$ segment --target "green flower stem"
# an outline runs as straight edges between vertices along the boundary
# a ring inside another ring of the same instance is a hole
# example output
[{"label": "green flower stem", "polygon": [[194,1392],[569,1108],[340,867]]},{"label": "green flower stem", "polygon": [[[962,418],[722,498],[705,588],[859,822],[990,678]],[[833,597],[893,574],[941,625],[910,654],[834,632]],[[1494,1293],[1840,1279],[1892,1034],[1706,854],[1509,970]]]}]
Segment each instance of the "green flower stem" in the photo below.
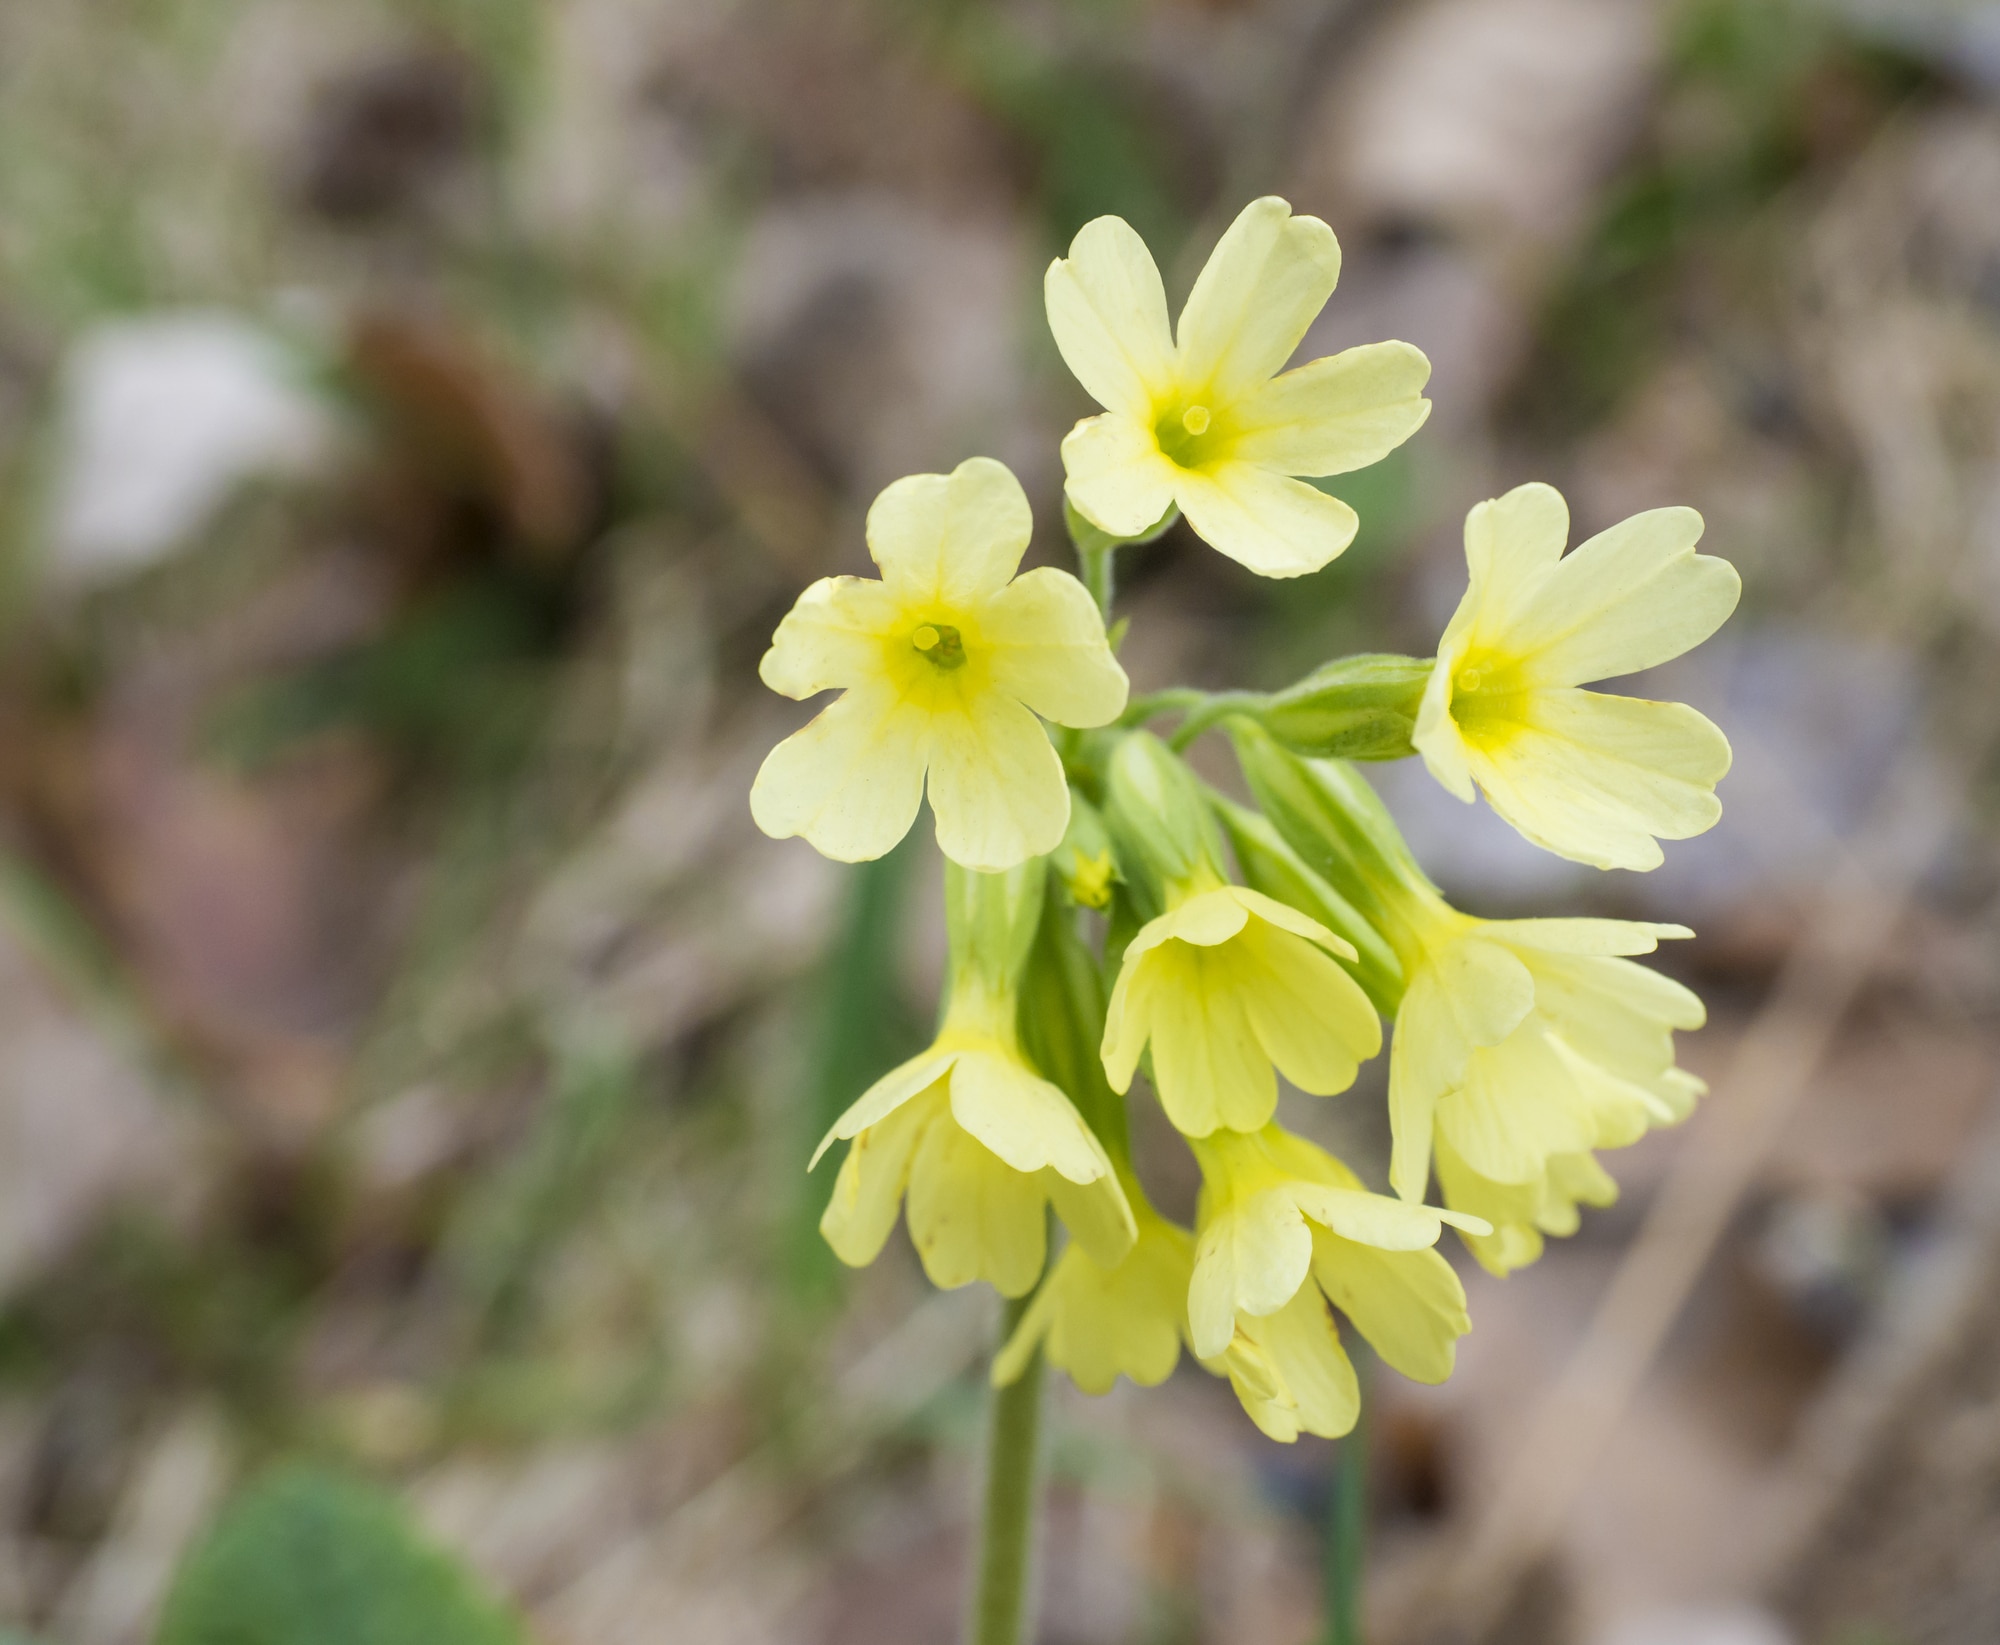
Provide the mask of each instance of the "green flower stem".
[{"label": "green flower stem", "polygon": [[1209,693],[1193,688],[1169,688],[1132,698],[1116,724],[1121,728],[1136,728],[1165,713],[1190,711],[1209,700]]},{"label": "green flower stem", "polygon": [[1186,748],[1205,730],[1231,715],[1254,711],[1266,705],[1270,699],[1264,694],[1244,691],[1230,691],[1207,695],[1202,702],[1191,708],[1181,723],[1167,739],[1169,746],[1177,752]]},{"label": "green flower stem", "polygon": [[1105,621],[1109,622],[1115,594],[1115,556],[1119,543],[1108,539],[1100,544],[1080,544],[1078,548],[1083,582],[1095,601]]},{"label": "green flower stem", "polygon": [[[1041,1473],[1040,1427],[1045,1374],[1043,1355],[1039,1347],[1020,1376],[1010,1385],[993,1390],[991,1396],[977,1581],[967,1645],[1024,1645],[1030,1634],[1029,1580]],[[1008,1341],[1028,1306],[1033,1293],[1004,1305],[1001,1342]]]},{"label": "green flower stem", "polygon": [[1362,1406],[1353,1430],[1338,1443],[1328,1514],[1325,1559],[1326,1645],[1363,1645],[1362,1614],[1368,1511],[1369,1379],[1362,1355],[1356,1354],[1356,1371],[1362,1387]]}]

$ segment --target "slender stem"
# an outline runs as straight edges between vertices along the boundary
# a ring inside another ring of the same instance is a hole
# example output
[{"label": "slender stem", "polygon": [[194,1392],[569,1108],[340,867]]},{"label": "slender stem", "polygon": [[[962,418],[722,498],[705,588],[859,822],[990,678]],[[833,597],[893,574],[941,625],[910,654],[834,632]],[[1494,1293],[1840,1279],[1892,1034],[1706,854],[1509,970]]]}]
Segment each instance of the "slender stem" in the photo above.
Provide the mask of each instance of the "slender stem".
[{"label": "slender stem", "polygon": [[1368,1512],[1369,1401],[1367,1397],[1368,1375],[1363,1355],[1356,1354],[1356,1371],[1362,1385],[1363,1398],[1355,1426],[1338,1444],[1328,1514],[1325,1558],[1326,1620],[1325,1645],[1363,1645],[1362,1612]]},{"label": "slender stem", "polygon": [[1117,724],[1124,728],[1141,726],[1162,714],[1173,712],[1183,712],[1196,708],[1208,700],[1208,693],[1194,688],[1168,688],[1132,698]]},{"label": "slender stem", "polygon": [[1115,594],[1115,556],[1119,544],[1113,540],[1099,545],[1078,545],[1083,582],[1095,601],[1105,621],[1109,622]]},{"label": "slender stem", "polygon": [[[993,1390],[990,1407],[978,1574],[967,1645],[1023,1645],[1029,1634],[1029,1581],[1040,1479],[1040,1432],[1045,1360],[1039,1347],[1020,1376],[1007,1386]],[[1029,1305],[1030,1296],[1005,1304],[1001,1342],[1008,1340]]]},{"label": "slender stem", "polygon": [[1244,691],[1231,691],[1208,695],[1198,705],[1193,707],[1168,739],[1169,746],[1177,751],[1184,749],[1213,724],[1231,715],[1260,707],[1269,700],[1264,694]]}]

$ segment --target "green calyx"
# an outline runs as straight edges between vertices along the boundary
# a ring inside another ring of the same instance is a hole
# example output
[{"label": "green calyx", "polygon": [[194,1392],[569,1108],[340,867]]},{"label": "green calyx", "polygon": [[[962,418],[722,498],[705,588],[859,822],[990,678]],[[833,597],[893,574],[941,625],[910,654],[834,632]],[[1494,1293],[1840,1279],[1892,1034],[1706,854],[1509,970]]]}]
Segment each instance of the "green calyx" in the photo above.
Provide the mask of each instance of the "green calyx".
[{"label": "green calyx", "polygon": [[1119,862],[1134,876],[1147,918],[1174,901],[1223,883],[1221,841],[1200,785],[1180,758],[1151,733],[1135,732],[1122,739],[1111,758],[1107,786],[1106,820],[1117,847]]}]

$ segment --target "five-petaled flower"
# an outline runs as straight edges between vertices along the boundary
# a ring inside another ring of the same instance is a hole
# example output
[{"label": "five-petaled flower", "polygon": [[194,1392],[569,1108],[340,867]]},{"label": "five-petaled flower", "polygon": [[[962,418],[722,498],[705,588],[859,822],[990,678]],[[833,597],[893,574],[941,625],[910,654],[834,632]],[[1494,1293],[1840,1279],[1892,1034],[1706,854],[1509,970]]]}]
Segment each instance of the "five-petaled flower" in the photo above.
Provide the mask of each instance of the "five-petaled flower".
[{"label": "five-petaled flower", "polygon": [[1418,430],[1428,414],[1429,361],[1402,341],[1366,345],[1282,370],[1337,283],[1341,255],[1333,231],[1317,218],[1293,215],[1285,201],[1267,196],[1251,203],[1222,236],[1170,332],[1162,278],[1143,241],[1123,219],[1103,216],[1086,225],[1046,274],[1045,295],[1049,323],[1066,364],[1105,413],[1078,423],[1062,444],[1068,498],[1085,519],[1116,538],[1138,537],[1176,506],[1206,542],[1260,575],[1290,578],[1320,569],[1350,544],[1359,524],[1352,507],[1297,478],[1333,476],[1375,463]]},{"label": "five-petaled flower", "polygon": [[1354,960],[1355,949],[1313,918],[1258,892],[1240,886],[1217,884],[1199,889],[1142,928],[1129,944],[1108,1007],[1102,1052],[1104,1068],[1114,1091],[1128,1091],[1144,1048],[1151,1042],[1153,1083],[1168,1117],[1184,1134],[1201,1138],[1220,1128],[1255,1131],[1271,1119],[1278,1099],[1275,1069],[1308,1094],[1330,1095],[1346,1089],[1381,1044],[1381,1021],[1359,986],[1330,956]]},{"label": "five-petaled flower", "polygon": [[1272,1124],[1256,1134],[1221,1132],[1194,1145],[1203,1175],[1194,1270],[1187,1299],[1191,1347],[1209,1368],[1229,1377],[1247,1413],[1269,1437],[1290,1442],[1301,1430],[1335,1438],[1351,1429],[1359,1409],[1359,1387],[1326,1303],[1337,1306],[1389,1365],[1418,1381],[1443,1382],[1453,1369],[1456,1340],[1470,1328],[1462,1286],[1448,1263],[1432,1248],[1447,1221],[1476,1236],[1490,1231],[1478,1217],[1407,1203],[1368,1191],[1347,1167],[1322,1150]]},{"label": "five-petaled flower", "polygon": [[1680,839],[1702,833],[1721,815],[1714,788],[1730,766],[1730,748],[1720,729],[1689,706],[1582,691],[1581,684],[1640,671],[1678,656],[1712,634],[1737,605],[1741,579],[1726,561],[1695,553],[1703,522],[1692,508],[1668,508],[1641,512],[1563,555],[1570,517],[1559,493],[1533,482],[1473,508],[1465,525],[1470,587],[1442,637],[1412,739],[1434,776],[1459,799],[1472,801],[1475,781],[1496,812],[1529,840],[1559,855],[1602,868],[1652,869],[1663,860],[1656,838]]},{"label": "five-petaled flower", "polygon": [[1392,1185],[1408,1201],[1422,1200],[1434,1153],[1444,1203],[1495,1223],[1494,1234],[1467,1239],[1482,1264],[1503,1273],[1540,1255],[1542,1234],[1574,1231],[1577,1203],[1607,1204],[1616,1191],[1591,1151],[1626,1146],[1654,1127],[1672,1125],[1690,1114],[1705,1086],[1676,1065],[1672,1034],[1702,1025],[1704,1009],[1692,991],[1624,956],[1652,952],[1659,939],[1691,936],[1685,927],[1599,919],[1477,920],[1439,904],[1415,914],[1405,947],[1408,984],[1397,1014],[1391,1056]]},{"label": "five-petaled flower", "polygon": [[1069,793],[1060,761],[1038,716],[1073,728],[1105,725],[1124,709],[1129,684],[1106,642],[1101,614],[1078,579],[1049,567],[1014,576],[1033,529],[1029,505],[1015,477],[998,461],[974,457],[948,475],[913,475],[888,486],[869,511],[865,535],[881,581],[836,576],[812,584],[780,625],[759,670],[768,687],[798,699],[841,687],[844,695],[767,756],[751,790],[752,813],[760,828],[779,839],[801,834],[827,856],[851,862],[879,858],[908,833],[928,784],[941,850],[956,863],[982,871],[1001,871],[1056,847],[1069,817]]}]

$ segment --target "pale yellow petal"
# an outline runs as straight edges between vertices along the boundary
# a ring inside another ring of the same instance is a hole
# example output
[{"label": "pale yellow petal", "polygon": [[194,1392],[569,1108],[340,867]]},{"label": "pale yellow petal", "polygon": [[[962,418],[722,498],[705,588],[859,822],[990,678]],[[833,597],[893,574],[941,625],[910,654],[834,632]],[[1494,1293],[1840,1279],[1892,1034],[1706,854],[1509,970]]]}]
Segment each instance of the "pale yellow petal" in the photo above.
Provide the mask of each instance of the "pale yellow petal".
[{"label": "pale yellow petal", "polygon": [[1045,1340],[1049,1360],[1087,1394],[1107,1393],[1121,1374],[1140,1386],[1156,1386],[1170,1375],[1178,1361],[1193,1243],[1185,1232],[1152,1218],[1127,1258],[1107,1268],[1074,1245],[1066,1251],[995,1366],[996,1384],[1015,1379],[1034,1343],[1016,1347],[1032,1328]]},{"label": "pale yellow petal", "polygon": [[1318,218],[1293,216],[1285,200],[1266,196],[1247,205],[1220,240],[1195,283],[1176,327],[1180,383],[1190,397],[1212,396],[1214,402],[1228,405],[1282,369],[1337,284],[1341,255],[1333,231]]},{"label": "pale yellow petal", "polygon": [[1140,236],[1121,218],[1105,215],[1085,225],[1073,239],[1067,258],[1054,261],[1045,275],[1045,303],[1049,324],[1062,357],[1086,392],[1106,408],[1144,420],[1154,399],[1172,383],[1175,356],[1164,290],[1158,268]]},{"label": "pale yellow petal", "polygon": [[1344,1313],[1386,1363],[1412,1380],[1435,1384],[1447,1380],[1454,1368],[1456,1341],[1471,1328],[1463,1287],[1447,1261],[1433,1249],[1389,1252],[1323,1233],[1315,1236],[1314,1276],[1331,1302]]},{"label": "pale yellow petal", "polygon": [[933,1100],[909,1103],[857,1137],[842,1165],[819,1228],[838,1258],[850,1266],[865,1266],[875,1259],[892,1230],[910,1172],[912,1158],[927,1129],[942,1117],[942,1092]]},{"label": "pale yellow petal", "polygon": [[1246,927],[1252,911],[1250,905],[1234,894],[1238,888],[1224,887],[1194,896],[1143,927],[1126,952],[1143,952],[1172,940],[1200,947],[1216,947],[1231,941]]},{"label": "pale yellow petal", "polygon": [[1013,473],[992,458],[972,457],[948,475],[926,474],[905,477],[888,486],[869,508],[865,529],[869,550],[891,592],[900,600],[933,600],[947,610],[975,602],[998,591],[1012,578],[1032,535],[1032,516],[1027,499]]},{"label": "pale yellow petal", "polygon": [[1594,1118],[1543,1035],[1531,1023],[1498,1046],[1477,1049],[1468,1060],[1464,1078],[1438,1103],[1436,1129],[1474,1172],[1500,1182],[1525,1183],[1540,1178],[1551,1155],[1588,1149],[1595,1141]]},{"label": "pale yellow petal", "polygon": [[989,653],[991,686],[1016,698],[1046,719],[1074,728],[1105,726],[1125,710],[1129,687],[1127,677],[1110,650],[1097,606],[1083,585],[1067,572],[1045,567],[1024,574],[995,596],[979,613],[979,643]]},{"label": "pale yellow petal", "polygon": [[1077,422],[1061,444],[1068,499],[1088,521],[1114,537],[1136,537],[1155,525],[1173,503],[1180,470],[1161,452],[1150,424],[1117,412]]},{"label": "pale yellow petal", "polygon": [[1568,687],[1628,674],[1668,661],[1709,637],[1733,611],[1740,595],[1740,576],[1728,562],[1694,552],[1704,524],[1693,508],[1655,509],[1628,519],[1577,547],[1540,583],[1533,604],[1487,636],[1490,644],[1524,660],[1523,676],[1537,684]]},{"label": "pale yellow petal", "polygon": [[1430,402],[1421,396],[1431,368],[1423,353],[1407,343],[1393,341],[1360,346],[1314,361],[1269,380],[1229,409],[1234,457],[1294,476],[1329,476],[1375,464],[1415,433],[1429,416]]},{"label": "pale yellow petal", "polygon": [[1603,868],[1651,869],[1664,859],[1655,838],[1682,839],[1701,833],[1718,821],[1722,809],[1712,790],[1730,766],[1730,747],[1720,730],[1691,707],[1567,689],[1534,692],[1519,699],[1522,718],[1502,735],[1470,738],[1470,765],[1494,810],[1532,842],[1558,855]]},{"label": "pale yellow petal", "polygon": [[931,745],[929,789],[940,849],[952,861],[976,871],[999,872],[1054,849],[1061,839],[1069,817],[1069,790],[1060,761],[1041,722],[1023,705],[992,692],[967,699],[962,713],[938,724]]},{"label": "pale yellow petal", "polygon": [[1531,609],[1542,582],[1553,572],[1567,542],[1570,510],[1559,492],[1542,482],[1531,482],[1475,506],[1468,515],[1464,534],[1470,586],[1460,614],[1475,618],[1481,633],[1500,632]]},{"label": "pale yellow petal", "polygon": [[1073,1240],[1101,1266],[1110,1267],[1122,1262],[1131,1249],[1136,1233],[1136,1224],[1132,1208],[1115,1174],[1110,1172],[1086,1183],[1078,1184],[1050,1169],[1041,1173],[1044,1189]]},{"label": "pale yellow petal", "polygon": [[1303,1430],[1327,1438],[1338,1438],[1351,1431],[1360,1414],[1359,1384],[1325,1302],[1315,1286],[1306,1286],[1286,1309],[1254,1326],[1260,1344],[1279,1372]]},{"label": "pale yellow petal", "polygon": [[1220,894],[1235,902],[1256,919],[1302,938],[1346,960],[1353,961],[1359,957],[1352,944],[1309,915],[1275,898],[1245,886],[1230,885],[1223,887]]},{"label": "pale yellow petal", "polygon": [[807,1167],[812,1170],[835,1140],[853,1138],[868,1127],[876,1125],[948,1074],[960,1055],[956,1050],[940,1051],[934,1047],[902,1063],[872,1084],[840,1117],[819,1144]]},{"label": "pale yellow petal", "polygon": [[1345,550],[1358,530],[1358,517],[1349,505],[1302,482],[1243,461],[1227,461],[1203,470],[1177,470],[1173,493],[1194,532],[1212,547],[1257,574],[1273,578],[1297,577],[1319,570]]},{"label": "pale yellow petal", "polygon": [[1127,1093],[1146,1045],[1163,975],[1145,952],[1135,955],[1128,949],[1108,1003],[1100,1055],[1108,1083],[1116,1093]]},{"label": "pale yellow petal", "polygon": [[1500,1184],[1473,1174],[1454,1152],[1445,1138],[1439,1137],[1436,1153],[1439,1182],[1446,1204],[1477,1213],[1492,1226],[1491,1235],[1464,1237],[1464,1243],[1483,1267],[1498,1277],[1537,1261],[1545,1247],[1542,1234],[1536,1223],[1547,1202],[1546,1179],[1526,1184]]},{"label": "pale yellow petal", "polygon": [[1431,1134],[1436,1106],[1462,1076],[1473,1049],[1498,1043],[1511,1034],[1535,1004],[1534,981],[1525,964],[1498,944],[1468,937],[1446,944],[1415,970],[1398,1013],[1391,1051],[1390,1104],[1393,1144],[1390,1182],[1404,1200],[1421,1201],[1428,1181]]},{"label": "pale yellow petal", "polygon": [[961,1053],[949,1079],[953,1118],[968,1133],[1017,1171],[1033,1173],[1046,1167],[1079,1184],[1111,1175],[1110,1160],[1068,1098],[1057,1088],[1006,1056],[984,1050]]},{"label": "pale yellow petal", "polygon": [[1291,1198],[1302,1214],[1345,1240],[1388,1250],[1420,1250],[1435,1244],[1442,1229],[1438,1214],[1431,1208],[1358,1189],[1300,1182],[1290,1189]]},{"label": "pale yellow petal", "polygon": [[1191,1342],[1198,1357],[1213,1358],[1228,1345],[1238,1315],[1267,1316],[1286,1306],[1306,1280],[1311,1260],[1312,1235],[1305,1218],[1283,1190],[1257,1193],[1234,1203],[1207,1222],[1198,1236],[1188,1302]]},{"label": "pale yellow petal", "polygon": [[1627,956],[1654,952],[1660,939],[1684,939],[1694,936],[1688,927],[1672,924],[1593,918],[1538,918],[1483,922],[1481,930],[1489,939],[1531,947],[1546,952],[1584,956]]},{"label": "pale yellow petal", "polygon": [[1461,802],[1471,804],[1476,796],[1465,738],[1451,712],[1455,679],[1465,647],[1466,634],[1447,632],[1427,682],[1412,733],[1412,745],[1436,781]]},{"label": "pale yellow petal", "polygon": [[1232,946],[1239,956],[1239,987],[1253,1032],[1269,1057],[1292,1084],[1312,1095],[1333,1095],[1353,1084],[1360,1062],[1378,1053],[1381,1045],[1380,1019],[1357,983],[1318,947],[1293,933],[1253,921]]},{"label": "pale yellow petal", "polygon": [[1149,1024],[1154,1080],[1162,1106],[1177,1129],[1192,1137],[1204,1137],[1220,1129],[1254,1132],[1270,1120],[1277,1105],[1277,1085],[1271,1062],[1252,1025],[1239,991],[1230,949],[1208,949],[1175,942],[1147,958],[1162,974]]},{"label": "pale yellow petal", "polygon": [[872,681],[849,690],[800,731],[778,744],[764,760],[750,792],[752,816],[761,830],[776,839],[802,835],[824,855],[842,861],[865,861],[881,857],[901,840],[915,820],[923,790],[928,723],[925,715],[904,705],[888,683]]},{"label": "pale yellow petal", "polygon": [[907,1216],[912,1239],[930,1281],[945,1290],[984,1279],[1009,1298],[1026,1294],[1040,1277],[1046,1250],[1046,1199],[1038,1177],[1014,1170],[947,1118],[942,1118],[927,1128],[910,1167]]},{"label": "pale yellow petal", "polygon": [[760,677],[769,688],[791,698],[805,698],[827,689],[855,685],[880,673],[883,639],[897,624],[901,607],[882,583],[853,577],[822,578],[807,588],[779,626],[760,664]]}]

